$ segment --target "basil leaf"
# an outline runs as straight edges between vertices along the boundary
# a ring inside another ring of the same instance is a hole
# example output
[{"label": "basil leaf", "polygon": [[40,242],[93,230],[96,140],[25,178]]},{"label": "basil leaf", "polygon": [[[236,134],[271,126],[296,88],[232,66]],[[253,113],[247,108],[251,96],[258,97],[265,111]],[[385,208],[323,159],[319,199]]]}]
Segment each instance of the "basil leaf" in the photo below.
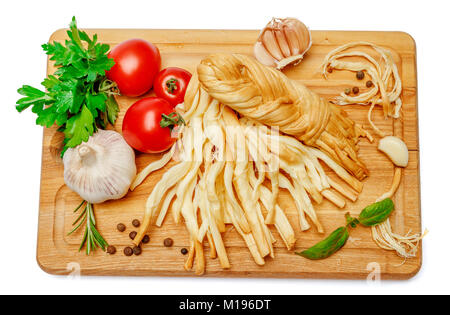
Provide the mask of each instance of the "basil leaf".
[{"label": "basil leaf", "polygon": [[349,233],[347,227],[340,227],[332,233],[325,239],[308,249],[299,253],[294,253],[296,254],[309,259],[313,260],[317,260],[326,258],[330,256],[336,252],[344,246],[349,237]]},{"label": "basil leaf", "polygon": [[385,199],[368,206],[360,213],[359,218],[359,222],[364,225],[369,227],[377,225],[383,222],[387,219],[394,209],[394,202],[389,198]]}]

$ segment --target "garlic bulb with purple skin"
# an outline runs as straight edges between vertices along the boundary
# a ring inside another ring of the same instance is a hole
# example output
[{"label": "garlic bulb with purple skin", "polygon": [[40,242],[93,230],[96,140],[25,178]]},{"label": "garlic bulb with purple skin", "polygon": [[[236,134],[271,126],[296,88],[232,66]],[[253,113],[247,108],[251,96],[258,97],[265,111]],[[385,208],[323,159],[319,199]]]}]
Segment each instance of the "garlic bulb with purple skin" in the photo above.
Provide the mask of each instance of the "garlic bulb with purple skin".
[{"label": "garlic bulb with purple skin", "polygon": [[310,48],[312,44],[311,34],[308,28],[300,20],[293,18],[287,18],[283,19],[277,18],[273,18],[265,27],[261,32],[254,46],[254,55],[258,61],[265,65],[281,69],[290,64],[297,64],[302,60],[304,55]]}]

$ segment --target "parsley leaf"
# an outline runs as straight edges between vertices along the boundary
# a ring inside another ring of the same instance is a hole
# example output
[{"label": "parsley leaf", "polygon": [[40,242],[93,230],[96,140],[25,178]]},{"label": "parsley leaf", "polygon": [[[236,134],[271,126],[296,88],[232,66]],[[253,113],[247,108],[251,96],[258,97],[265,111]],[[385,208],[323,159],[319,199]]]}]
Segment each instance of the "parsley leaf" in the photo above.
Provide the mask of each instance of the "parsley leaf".
[{"label": "parsley leaf", "polygon": [[76,146],[82,142],[86,142],[93,133],[94,131],[94,118],[91,112],[85,104],[82,108],[81,112],[74,116],[73,116],[67,121],[66,126],[64,133],[67,139],[71,139],[66,143],[66,146],[71,147]]},{"label": "parsley leaf", "polygon": [[98,115],[98,110],[103,113],[106,109],[106,103],[107,97],[105,93],[96,94],[96,95],[88,93],[87,95],[86,93],[86,100],[87,106],[91,112],[92,113],[94,114],[95,119]]},{"label": "parsley leaf", "polygon": [[36,124],[46,127],[50,127],[55,124],[59,127],[58,131],[64,132],[65,137],[64,141],[65,145],[62,155],[70,147],[74,147],[85,141],[99,128],[106,128],[108,123],[114,124],[118,115],[119,109],[114,97],[117,92],[117,85],[106,78],[105,73],[114,66],[114,61],[108,57],[109,45],[98,43],[98,36],[93,34],[92,40],[87,33],[78,29],[74,16],[71,22],[67,34],[69,39],[63,43],[55,42],[42,45],[44,51],[54,63],[57,68],[54,75],[50,75],[41,82],[46,91],[26,85],[18,89],[18,93],[23,96],[17,101],[16,109],[21,112],[29,108],[37,115]]},{"label": "parsley leaf", "polygon": [[50,101],[49,96],[44,92],[31,86],[25,85],[21,87],[23,88],[18,89],[18,93],[25,96],[17,101],[16,109],[21,112],[31,106],[33,106],[32,112],[37,113],[42,111],[43,107],[46,102]]}]

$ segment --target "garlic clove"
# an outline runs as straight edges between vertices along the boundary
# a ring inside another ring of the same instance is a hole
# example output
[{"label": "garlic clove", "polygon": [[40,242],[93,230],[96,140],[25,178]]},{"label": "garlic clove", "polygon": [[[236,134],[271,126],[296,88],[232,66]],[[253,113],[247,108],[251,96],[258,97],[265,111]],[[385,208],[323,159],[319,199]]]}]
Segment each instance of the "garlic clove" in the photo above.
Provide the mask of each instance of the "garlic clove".
[{"label": "garlic clove", "polygon": [[258,61],[265,65],[276,68],[275,67],[277,66],[276,60],[267,50],[262,43],[263,42],[257,42],[254,46],[254,55],[258,57]]},{"label": "garlic clove", "polygon": [[298,34],[295,29],[288,25],[285,25],[284,28],[284,33],[290,46],[290,48],[292,55],[299,55],[300,53],[300,45],[298,39]]},{"label": "garlic clove", "polygon": [[393,136],[386,136],[379,141],[378,150],[379,150],[387,155],[395,165],[402,167],[406,167],[408,163],[409,158],[409,154],[408,149],[406,145],[400,138]]},{"label": "garlic clove", "polygon": [[288,65],[291,64],[296,64],[302,60],[304,56],[300,55],[295,55],[283,59],[276,63],[277,64],[276,68],[278,69],[282,69]]},{"label": "garlic clove", "polygon": [[289,29],[291,29],[295,32],[297,36],[297,40],[296,43],[298,43],[299,47],[299,54],[305,54],[307,50],[309,50],[312,44],[311,34],[309,30],[304,23],[296,19],[287,19],[287,21],[285,22]]},{"label": "garlic clove", "polygon": [[311,34],[308,28],[300,21],[294,18],[284,18],[286,19],[273,18],[261,32],[254,46],[254,54],[257,60],[263,64],[281,69],[290,64],[300,62],[303,58],[304,54],[309,50],[312,44]]},{"label": "garlic clove", "polygon": [[63,158],[64,168],[64,179],[67,186],[71,189],[76,192],[85,200],[91,203],[100,203],[112,199],[120,199],[127,193],[132,181],[136,175],[135,155],[133,149],[128,145],[120,134],[114,131],[99,130],[86,141],[75,148],[71,148],[66,151]]},{"label": "garlic clove", "polygon": [[277,40],[273,31],[265,31],[263,34],[263,44],[264,46],[267,50],[269,54],[273,56],[276,60],[280,60],[284,58],[284,56],[283,56]]},{"label": "garlic clove", "polygon": [[278,30],[274,30],[274,33],[279,46],[284,58],[292,56],[291,55],[291,53],[287,39],[284,33],[281,29],[276,29]]}]

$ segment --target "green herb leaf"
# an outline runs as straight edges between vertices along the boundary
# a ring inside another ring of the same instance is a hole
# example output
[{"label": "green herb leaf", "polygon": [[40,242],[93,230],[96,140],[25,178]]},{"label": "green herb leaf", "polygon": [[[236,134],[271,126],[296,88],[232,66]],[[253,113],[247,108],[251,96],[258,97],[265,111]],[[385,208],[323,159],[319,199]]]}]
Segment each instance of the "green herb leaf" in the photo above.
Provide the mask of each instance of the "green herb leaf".
[{"label": "green herb leaf", "polygon": [[102,44],[98,44],[95,48],[95,54],[94,59],[89,62],[89,67],[87,73],[87,78],[88,82],[94,82],[97,78],[105,76],[106,72],[111,69],[115,62],[106,55],[109,49],[109,45]]},{"label": "green herb leaf", "polygon": [[33,112],[38,113],[42,111],[45,104],[52,99],[44,92],[31,86],[25,85],[21,87],[23,88],[19,88],[17,92],[21,95],[25,96],[17,101],[16,109],[21,112],[31,106],[33,106]]},{"label": "green herb leaf", "polygon": [[109,123],[113,125],[118,117],[119,107],[113,95],[111,95],[107,98],[106,103],[106,112]]},{"label": "green herb leaf", "polygon": [[54,96],[55,102],[53,106],[55,106],[58,113],[68,112],[72,114],[78,113],[82,104],[85,100],[83,94],[82,96],[83,85],[81,81],[71,79],[73,80],[61,82],[53,86],[52,91]]},{"label": "green herb leaf", "polygon": [[107,97],[105,93],[96,94],[92,94],[88,93],[87,95],[86,93],[86,100],[87,106],[94,117],[95,119],[98,115],[98,110],[102,112],[106,111],[106,103]]},{"label": "green herb leaf", "polygon": [[360,213],[359,218],[359,222],[364,225],[369,227],[377,225],[383,222],[387,219],[394,209],[394,202],[389,198],[385,199],[368,206]]},{"label": "green herb leaf", "polygon": [[59,82],[58,78],[52,75],[50,75],[46,78],[45,78],[43,82],[41,83],[47,90],[52,89],[53,89],[55,85],[59,84]]},{"label": "green herb leaf", "polygon": [[330,256],[336,252],[344,246],[349,237],[349,233],[347,227],[340,227],[332,233],[325,239],[308,249],[299,253],[294,253],[296,254],[309,259],[313,260],[317,260],[326,258]]},{"label": "green herb leaf", "polygon": [[55,122],[58,116],[58,113],[54,111],[55,106],[51,106],[51,107],[46,108],[39,112],[38,116],[36,120],[36,124],[46,127],[51,127]]},{"label": "green herb leaf", "polygon": [[72,117],[67,121],[66,126],[64,133],[67,139],[71,139],[66,143],[66,147],[74,147],[82,143],[87,141],[94,131],[94,118],[90,110],[84,105],[80,113]]},{"label": "green herb leaf", "polygon": [[74,55],[70,50],[65,47],[60,43],[56,42],[52,43],[54,44],[49,43],[45,44],[42,45],[43,50],[47,53],[46,54],[50,56],[50,60],[55,61],[55,66],[65,66],[71,64],[74,60],[78,60],[80,58],[78,55]]}]

